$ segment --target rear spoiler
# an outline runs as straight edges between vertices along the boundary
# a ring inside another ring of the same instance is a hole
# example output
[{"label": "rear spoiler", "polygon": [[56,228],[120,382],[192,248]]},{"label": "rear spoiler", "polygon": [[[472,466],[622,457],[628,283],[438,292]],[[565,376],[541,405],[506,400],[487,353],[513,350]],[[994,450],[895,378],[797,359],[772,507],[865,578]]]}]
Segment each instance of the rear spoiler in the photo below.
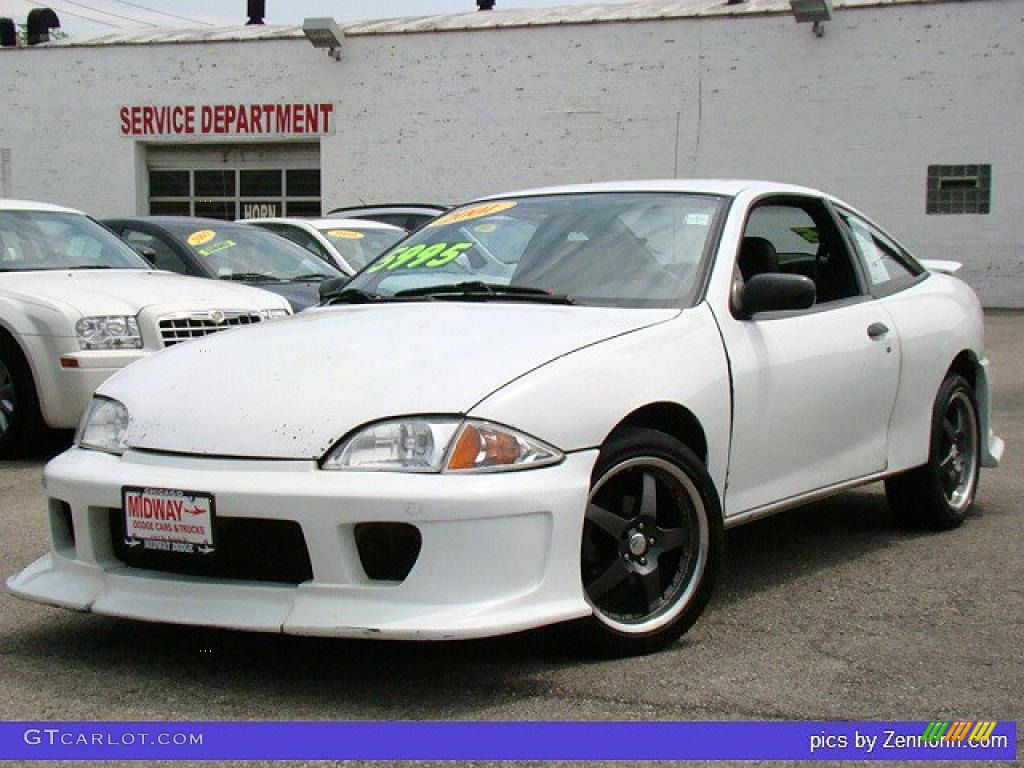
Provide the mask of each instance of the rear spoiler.
[{"label": "rear spoiler", "polygon": [[933,272],[954,275],[962,268],[962,263],[956,261],[946,260],[921,260],[920,262],[928,271]]}]

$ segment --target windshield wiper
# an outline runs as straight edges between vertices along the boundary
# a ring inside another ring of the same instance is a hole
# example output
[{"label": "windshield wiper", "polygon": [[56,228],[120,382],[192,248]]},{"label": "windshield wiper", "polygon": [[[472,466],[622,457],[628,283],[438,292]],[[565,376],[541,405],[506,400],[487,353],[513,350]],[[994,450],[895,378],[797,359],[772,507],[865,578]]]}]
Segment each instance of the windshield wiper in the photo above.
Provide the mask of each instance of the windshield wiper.
[{"label": "windshield wiper", "polygon": [[332,275],[322,274],[324,273],[308,273],[285,277],[286,281],[321,281],[326,279]]},{"label": "windshield wiper", "polygon": [[475,299],[517,300],[564,304],[575,304],[574,300],[567,295],[551,292],[544,289],[526,286],[505,285],[480,281],[467,281],[457,283],[443,284],[403,290],[395,293],[395,297],[430,297],[434,298],[455,297],[469,297]]},{"label": "windshield wiper", "polygon": [[334,304],[347,303],[358,304],[386,300],[390,298],[373,292],[357,288],[344,288],[334,292],[325,293],[321,297],[321,306],[329,306]]},{"label": "windshield wiper", "polygon": [[[112,269],[116,268],[109,265],[72,265],[61,269],[76,270],[100,270]],[[128,267],[128,269],[135,269],[132,267]]]},{"label": "windshield wiper", "polygon": [[239,281],[266,282],[283,282],[279,278],[260,273],[250,272],[241,272],[224,275],[220,275],[218,279],[226,280]]}]

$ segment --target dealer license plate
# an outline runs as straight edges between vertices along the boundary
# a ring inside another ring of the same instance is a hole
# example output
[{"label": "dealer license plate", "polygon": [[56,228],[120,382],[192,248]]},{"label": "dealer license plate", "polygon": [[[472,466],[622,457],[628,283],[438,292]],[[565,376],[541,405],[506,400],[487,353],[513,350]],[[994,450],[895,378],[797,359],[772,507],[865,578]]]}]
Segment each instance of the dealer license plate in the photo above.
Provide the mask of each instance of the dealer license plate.
[{"label": "dealer license plate", "polygon": [[171,553],[206,556],[216,551],[213,532],[215,509],[213,494],[207,493],[156,488],[136,488],[124,487],[122,491],[123,508],[125,519],[125,545],[130,548]]}]

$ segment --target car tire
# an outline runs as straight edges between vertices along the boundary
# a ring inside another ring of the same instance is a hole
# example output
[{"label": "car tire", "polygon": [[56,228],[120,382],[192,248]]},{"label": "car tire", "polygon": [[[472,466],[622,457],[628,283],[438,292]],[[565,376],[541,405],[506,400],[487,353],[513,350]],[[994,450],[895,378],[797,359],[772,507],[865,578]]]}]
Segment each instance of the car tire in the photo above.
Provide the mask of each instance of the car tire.
[{"label": "car tire", "polygon": [[961,376],[953,374],[946,377],[933,405],[928,463],[888,479],[884,483],[889,504],[897,519],[912,527],[943,530],[958,527],[969,513],[974,501],[979,479],[981,438],[977,404],[974,392],[968,381]]},{"label": "car tire", "polygon": [[32,451],[38,444],[43,428],[36,391],[29,366],[20,350],[12,340],[0,337],[0,458],[16,458]]},{"label": "car tire", "polygon": [[593,655],[606,656],[640,655],[657,651],[676,641],[699,618],[709,600],[721,566],[724,540],[722,516],[717,493],[702,461],[681,441],[653,429],[630,428],[613,437],[601,450],[594,469],[581,541],[581,579],[585,597],[594,614],[574,624],[574,640]]}]

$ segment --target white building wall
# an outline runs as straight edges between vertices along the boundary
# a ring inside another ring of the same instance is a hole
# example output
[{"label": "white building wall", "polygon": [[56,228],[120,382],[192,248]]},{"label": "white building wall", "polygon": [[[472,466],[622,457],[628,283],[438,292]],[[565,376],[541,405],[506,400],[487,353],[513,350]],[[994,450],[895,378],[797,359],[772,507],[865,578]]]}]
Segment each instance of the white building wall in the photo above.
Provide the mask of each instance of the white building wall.
[{"label": "white building wall", "polygon": [[[145,210],[143,151],[118,132],[117,109],[126,104],[334,101],[338,130],[321,140],[324,208],[368,201],[460,201],[489,192],[545,184],[620,178],[699,176],[767,178],[825,188],[867,212],[920,257],[957,259],[967,265],[963,274],[990,306],[1024,306],[1024,181],[1020,126],[1024,123],[1023,37],[1020,1],[978,0],[839,10],[822,39],[787,15],[758,15],[459,32],[351,36],[338,63],[302,39],[204,44],[79,47],[0,51],[0,147],[11,148],[9,185],[13,195],[75,205],[101,217]],[[990,215],[924,215],[927,165],[991,163],[994,177]]]}]

